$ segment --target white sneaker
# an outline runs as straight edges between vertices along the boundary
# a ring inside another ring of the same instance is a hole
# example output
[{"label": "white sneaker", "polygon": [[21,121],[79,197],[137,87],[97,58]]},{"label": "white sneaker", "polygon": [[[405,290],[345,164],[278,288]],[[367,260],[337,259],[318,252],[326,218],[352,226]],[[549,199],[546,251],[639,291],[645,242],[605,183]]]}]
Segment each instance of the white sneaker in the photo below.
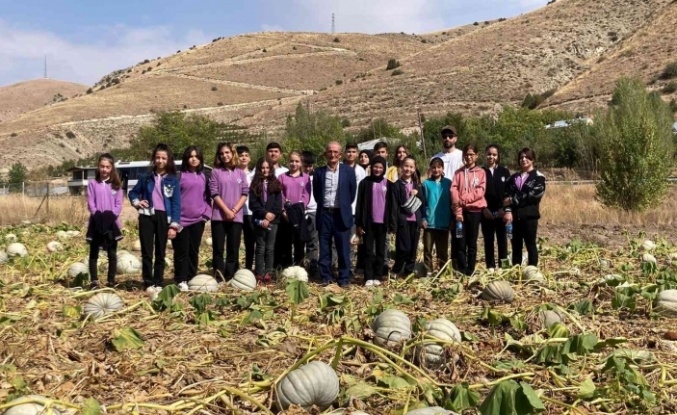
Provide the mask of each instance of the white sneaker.
[{"label": "white sneaker", "polygon": [[186,282],[182,282],[178,284],[179,290],[183,292],[188,291],[189,291],[189,288],[187,283]]},{"label": "white sneaker", "polygon": [[375,280],[367,280],[365,284],[365,287],[373,287],[375,284]]},{"label": "white sneaker", "polygon": [[379,286],[381,285],[381,281],[379,280],[370,280],[373,282],[373,286]]},{"label": "white sneaker", "polygon": [[151,301],[155,300],[162,289],[159,287],[155,286],[151,286],[146,289],[146,293],[149,297]]}]

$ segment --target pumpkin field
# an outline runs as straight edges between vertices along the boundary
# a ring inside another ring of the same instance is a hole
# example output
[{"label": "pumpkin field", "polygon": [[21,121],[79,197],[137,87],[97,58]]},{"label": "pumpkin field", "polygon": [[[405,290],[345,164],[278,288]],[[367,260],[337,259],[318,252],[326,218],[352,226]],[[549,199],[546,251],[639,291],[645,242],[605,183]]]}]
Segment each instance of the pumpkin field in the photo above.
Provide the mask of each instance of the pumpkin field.
[{"label": "pumpkin field", "polygon": [[[515,266],[489,272],[480,265],[473,277],[463,277],[446,267],[428,279],[414,275],[370,289],[356,282],[347,289],[310,283],[302,269],[287,270],[273,286],[254,287],[245,271],[234,283],[218,285],[207,276],[192,282],[190,291],[181,291],[172,283],[151,299],[142,288],[135,230],[126,230],[118,252],[120,268],[116,287],[89,291],[87,271],[88,248],[81,227],[26,224],[0,229],[0,414],[122,414],[451,414],[661,414],[677,412],[677,247],[663,239],[627,234],[627,243],[616,249],[573,240],[561,244],[540,240],[540,268]],[[200,273],[209,273],[211,249],[203,242]],[[102,253],[98,273],[105,280],[106,261]],[[165,282],[171,283],[172,266],[166,269]]]}]

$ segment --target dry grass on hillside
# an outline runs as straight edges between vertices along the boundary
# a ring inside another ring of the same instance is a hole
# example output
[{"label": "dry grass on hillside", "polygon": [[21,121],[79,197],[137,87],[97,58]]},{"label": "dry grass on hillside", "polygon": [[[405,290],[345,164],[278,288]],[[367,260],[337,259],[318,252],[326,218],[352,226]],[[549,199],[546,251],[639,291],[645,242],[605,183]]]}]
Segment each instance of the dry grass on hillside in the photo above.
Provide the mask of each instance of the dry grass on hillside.
[{"label": "dry grass on hillside", "polygon": [[83,226],[86,222],[89,216],[86,204],[86,198],[79,196],[68,196],[50,197],[48,208],[42,198],[36,197],[24,197],[19,194],[11,194],[9,195],[0,196],[0,212],[4,212],[0,216],[0,226],[14,225],[19,224],[23,221],[29,221],[33,223],[42,223],[54,225],[64,222],[72,225]]},{"label": "dry grass on hillside", "polygon": [[7,86],[0,87],[0,121],[3,122],[13,119],[26,112],[34,110],[54,102],[54,98],[59,94],[64,98],[69,98],[75,95],[84,93],[88,87],[80,84],[49,79],[36,79],[30,81],[22,82]]}]

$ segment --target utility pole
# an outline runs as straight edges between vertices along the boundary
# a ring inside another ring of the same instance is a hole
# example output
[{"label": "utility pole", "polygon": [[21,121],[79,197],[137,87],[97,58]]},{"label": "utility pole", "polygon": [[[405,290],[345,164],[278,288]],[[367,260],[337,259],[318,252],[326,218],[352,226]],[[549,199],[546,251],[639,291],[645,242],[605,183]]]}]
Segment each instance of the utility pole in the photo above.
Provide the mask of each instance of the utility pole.
[{"label": "utility pole", "polygon": [[335,32],[335,15],[336,14],[332,13],[332,20],[331,33],[334,34]]},{"label": "utility pole", "polygon": [[45,79],[48,78],[47,71],[47,56],[45,53],[44,60],[44,77]]},{"label": "utility pole", "polygon": [[419,129],[419,134],[424,157],[426,160],[428,159],[427,152],[423,127],[421,116],[420,107],[416,106]]}]

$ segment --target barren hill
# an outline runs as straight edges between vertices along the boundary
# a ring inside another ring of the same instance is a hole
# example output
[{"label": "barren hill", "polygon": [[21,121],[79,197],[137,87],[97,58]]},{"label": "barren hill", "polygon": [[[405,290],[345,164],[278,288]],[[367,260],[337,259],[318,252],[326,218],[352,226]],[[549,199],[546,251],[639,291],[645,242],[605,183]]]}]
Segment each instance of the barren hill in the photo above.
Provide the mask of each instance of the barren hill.
[{"label": "barren hill", "polygon": [[[417,105],[429,116],[458,110],[467,113],[494,112],[507,103],[519,103],[526,94],[558,89],[552,103],[577,100],[590,94],[605,94],[618,73],[638,71],[640,66],[647,65],[647,77],[661,69],[675,40],[669,25],[674,24],[675,3],[670,0],[558,0],[548,6],[518,17],[474,24],[424,35],[382,34],[257,33],[216,39],[209,44],[194,47],[167,57],[150,60],[109,74],[93,87],[91,93],[30,112],[0,125],[0,143],[11,150],[0,155],[0,167],[17,159],[30,166],[37,155],[50,154],[49,162],[56,163],[113,147],[125,146],[140,126],[151,121],[153,111],[176,110],[209,115],[218,120],[273,132],[283,127],[285,118],[299,102],[309,102],[314,109],[324,109],[349,118],[357,127],[381,116],[401,127],[414,126]],[[637,57],[621,69],[611,64],[629,48]],[[394,70],[385,70],[390,58],[398,59],[400,66]],[[587,88],[592,93],[575,92]]]},{"label": "barren hill", "polygon": [[0,122],[5,122],[14,118],[26,112],[70,98],[78,94],[84,93],[88,87],[84,85],[80,84],[50,79],[39,79],[17,83],[8,86],[0,87]]}]

